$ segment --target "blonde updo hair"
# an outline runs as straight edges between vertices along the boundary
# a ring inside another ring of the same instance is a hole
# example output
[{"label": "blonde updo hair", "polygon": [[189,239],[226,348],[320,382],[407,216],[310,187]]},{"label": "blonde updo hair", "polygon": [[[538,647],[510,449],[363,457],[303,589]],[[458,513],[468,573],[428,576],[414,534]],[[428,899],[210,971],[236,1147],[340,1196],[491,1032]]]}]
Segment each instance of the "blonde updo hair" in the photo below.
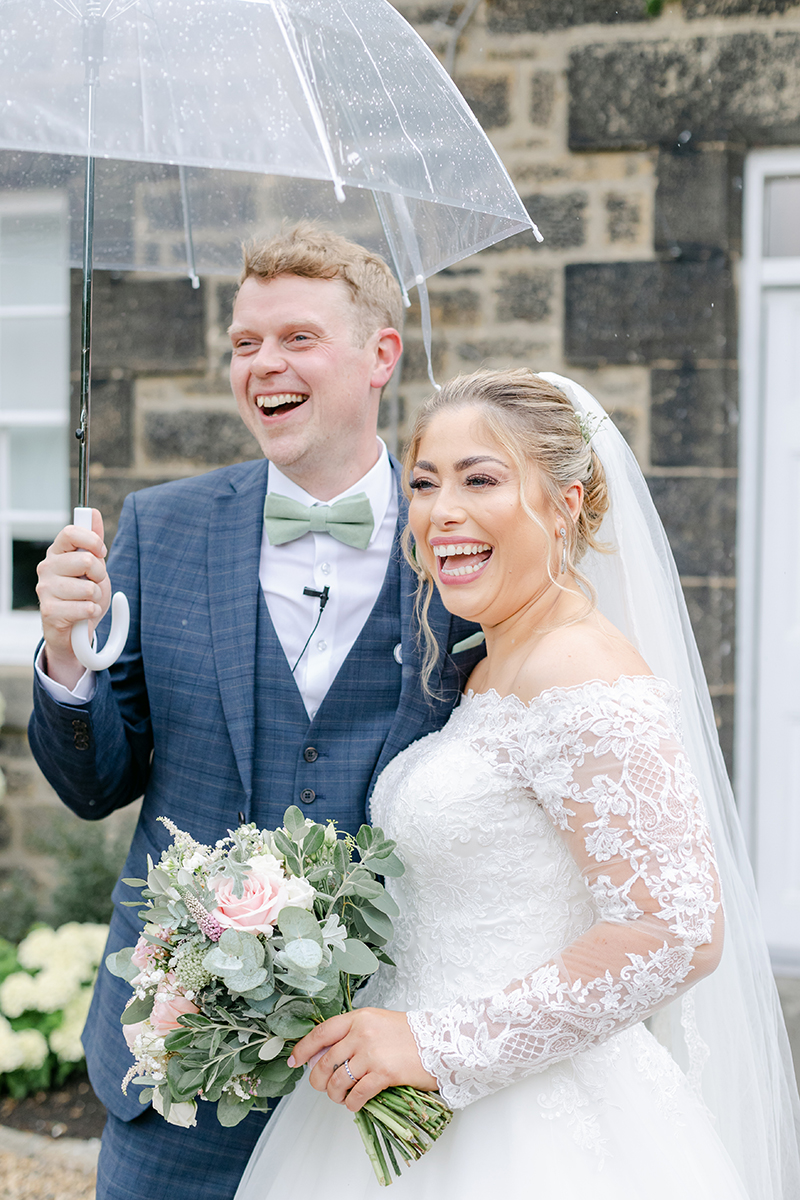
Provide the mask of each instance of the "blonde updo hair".
[{"label": "blonde updo hair", "polygon": [[[410,498],[409,478],[418,456],[420,442],[434,418],[444,410],[478,406],[487,431],[510,458],[519,472],[521,504],[532,520],[542,527],[541,520],[525,498],[533,467],[537,470],[546,494],[563,519],[567,535],[567,567],[587,594],[588,612],[595,604],[594,592],[590,583],[576,568],[588,548],[603,552],[608,549],[597,537],[609,503],[606,479],[602,464],[586,438],[575,409],[562,391],[526,368],[499,371],[481,371],[449,380],[418,412],[404,458],[404,486]],[[414,553],[410,528],[406,528],[403,539],[405,554],[418,579],[417,612],[426,647],[422,676],[425,689],[430,691],[429,682],[439,653],[427,617],[435,584],[433,578]],[[564,500],[564,493],[574,482],[581,482],[584,494],[578,518],[574,519]]]}]

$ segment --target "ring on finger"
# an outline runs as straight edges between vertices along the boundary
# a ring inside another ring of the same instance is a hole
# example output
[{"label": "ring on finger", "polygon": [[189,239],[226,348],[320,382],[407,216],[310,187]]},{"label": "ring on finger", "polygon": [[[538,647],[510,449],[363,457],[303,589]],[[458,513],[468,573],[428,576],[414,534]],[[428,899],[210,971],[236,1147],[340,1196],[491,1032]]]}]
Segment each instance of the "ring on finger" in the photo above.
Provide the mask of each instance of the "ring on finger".
[{"label": "ring on finger", "polygon": [[345,1059],[342,1065],[353,1084],[357,1083],[357,1080],[350,1069],[349,1063],[349,1059]]}]

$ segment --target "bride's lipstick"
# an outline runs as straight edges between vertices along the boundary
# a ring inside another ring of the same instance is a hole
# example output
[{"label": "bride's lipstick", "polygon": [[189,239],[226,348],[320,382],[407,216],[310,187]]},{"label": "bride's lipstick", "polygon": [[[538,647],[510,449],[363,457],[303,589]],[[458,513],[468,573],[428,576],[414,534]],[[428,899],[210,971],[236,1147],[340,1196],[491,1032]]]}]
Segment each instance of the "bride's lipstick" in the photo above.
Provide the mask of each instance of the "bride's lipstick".
[{"label": "bride's lipstick", "polygon": [[494,550],[491,545],[477,539],[452,536],[431,538],[429,543],[436,557],[437,577],[440,583],[450,585],[471,583],[483,574]]}]

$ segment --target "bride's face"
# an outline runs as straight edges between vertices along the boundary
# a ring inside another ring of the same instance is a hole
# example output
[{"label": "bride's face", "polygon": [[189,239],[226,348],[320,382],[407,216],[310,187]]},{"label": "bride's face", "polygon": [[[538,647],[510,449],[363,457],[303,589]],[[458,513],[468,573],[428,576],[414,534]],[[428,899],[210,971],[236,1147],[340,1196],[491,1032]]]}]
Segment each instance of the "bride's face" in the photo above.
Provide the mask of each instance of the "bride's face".
[{"label": "bride's face", "polygon": [[521,503],[519,473],[505,450],[492,438],[483,421],[480,405],[444,410],[433,419],[421,439],[412,472],[409,519],[420,560],[433,575],[447,610],[492,628],[528,607],[553,586],[548,570],[555,575],[559,564],[561,518],[547,496],[537,471],[533,470],[526,491],[526,500],[544,528],[532,520]]}]

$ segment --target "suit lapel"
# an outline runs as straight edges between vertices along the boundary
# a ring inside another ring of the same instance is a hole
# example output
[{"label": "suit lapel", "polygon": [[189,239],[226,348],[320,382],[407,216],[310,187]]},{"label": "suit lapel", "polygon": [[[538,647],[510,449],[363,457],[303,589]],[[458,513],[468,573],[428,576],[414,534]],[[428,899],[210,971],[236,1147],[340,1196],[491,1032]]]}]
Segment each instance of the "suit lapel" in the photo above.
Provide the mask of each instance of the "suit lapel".
[{"label": "suit lapel", "polygon": [[264,459],[247,478],[215,498],[209,523],[208,566],[210,613],[215,664],[223,710],[243,787],[248,800],[251,795],[255,713],[255,670],[259,564],[262,537],[263,507],[268,465]]}]

